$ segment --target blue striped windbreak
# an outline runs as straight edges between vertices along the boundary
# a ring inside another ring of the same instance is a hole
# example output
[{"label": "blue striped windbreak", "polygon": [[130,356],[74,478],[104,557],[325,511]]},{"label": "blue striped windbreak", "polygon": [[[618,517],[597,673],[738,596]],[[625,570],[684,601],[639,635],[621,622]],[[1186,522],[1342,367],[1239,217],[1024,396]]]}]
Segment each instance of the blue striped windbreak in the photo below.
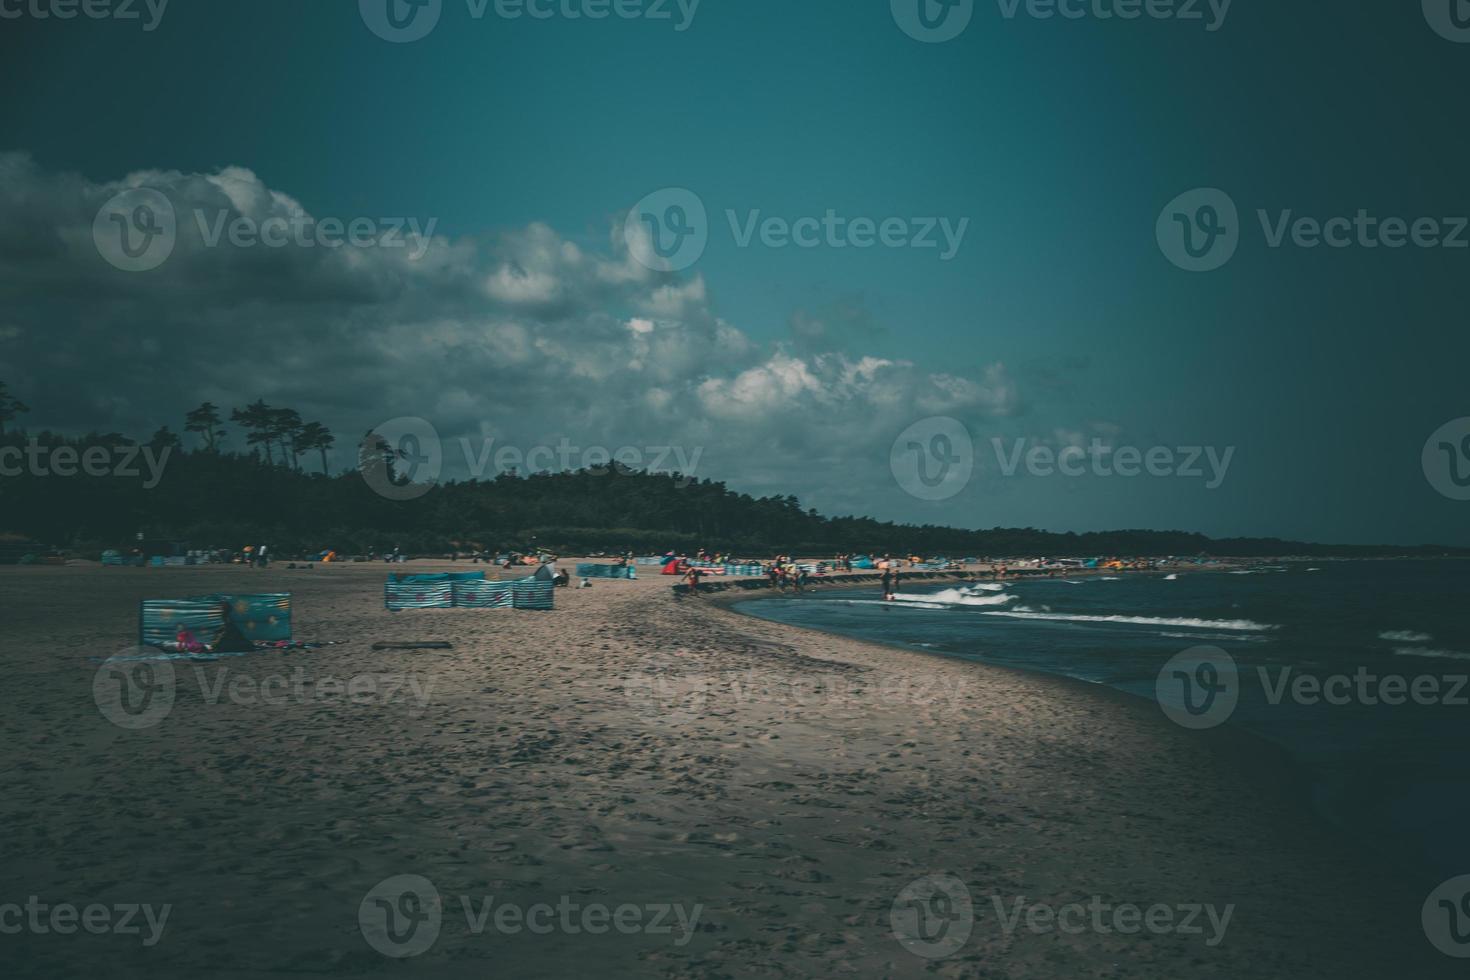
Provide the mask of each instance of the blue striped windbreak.
[{"label": "blue striped windbreak", "polygon": [[588,578],[637,579],[635,566],[622,566],[592,563],[579,563],[575,566],[578,577]]},{"label": "blue striped windbreak", "polygon": [[153,599],[140,602],[140,623],[139,644],[157,646],[176,640],[177,630],[181,625],[188,629],[198,641],[204,644],[213,644],[225,626],[225,617],[217,602],[194,599]]},{"label": "blue striped windbreak", "polygon": [[547,580],[524,579],[514,582],[514,608],[522,609],[550,610],[554,608],[554,584]]},{"label": "blue striped windbreak", "polygon": [[526,579],[498,582],[464,578],[454,580],[426,577],[433,580],[388,580],[385,584],[385,606],[390,610],[445,608],[489,608],[554,609],[554,583],[549,580]]},{"label": "blue striped windbreak", "polygon": [[385,584],[385,606],[390,610],[436,608],[451,608],[453,604],[453,583],[447,579],[432,581],[399,581],[390,578]]},{"label": "blue striped windbreak", "polygon": [[224,602],[229,604],[229,618],[247,639],[254,641],[289,641],[292,637],[291,612],[291,594],[286,593],[270,594],[218,594],[190,597],[195,600],[217,603]]},{"label": "blue striped windbreak", "polygon": [[460,608],[513,608],[514,586],[513,582],[460,580],[453,583],[453,606]]}]

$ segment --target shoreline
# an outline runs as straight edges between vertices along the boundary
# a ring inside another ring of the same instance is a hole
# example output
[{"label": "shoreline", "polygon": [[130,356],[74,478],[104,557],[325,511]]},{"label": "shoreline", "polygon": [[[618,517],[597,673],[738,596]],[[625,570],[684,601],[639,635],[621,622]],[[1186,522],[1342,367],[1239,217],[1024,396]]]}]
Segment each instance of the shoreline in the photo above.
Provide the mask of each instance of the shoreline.
[{"label": "shoreline", "polygon": [[[1071,569],[1064,575],[1012,575],[997,578],[994,565],[986,567],[977,565],[969,568],[950,570],[913,572],[901,571],[899,584],[915,581],[924,582],[952,581],[959,582],[998,582],[1039,581],[1129,575],[1133,576],[1228,572],[1229,568],[1188,565],[1158,569]],[[790,595],[785,589],[778,589],[765,577],[737,577],[711,576],[699,584],[701,594],[717,594],[735,589],[746,591],[770,590]],[[881,570],[864,570],[810,578],[801,591],[873,585],[880,585],[882,576]],[[676,597],[687,597],[689,590],[680,577],[670,586]]]},{"label": "shoreline", "polygon": [[[855,651],[866,648],[881,657],[896,655],[943,662],[978,672],[1005,675],[1072,697],[1090,699],[1116,708],[1130,719],[1151,726],[1161,738],[1205,748],[1213,762],[1212,776],[1240,781],[1278,810],[1272,822],[1274,830],[1301,842],[1303,851],[1315,851],[1335,862],[1352,863],[1353,877],[1367,884],[1360,894],[1373,896],[1373,901],[1396,895],[1402,907],[1410,910],[1419,897],[1392,856],[1376,851],[1372,839],[1330,821],[1315,807],[1305,767],[1294,759],[1287,748],[1232,722],[1212,729],[1187,730],[1171,724],[1151,699],[1100,683],[1093,683],[1063,674],[960,657],[938,651],[854,636],[768,619],[740,610],[741,605],[771,596],[742,591],[718,593],[705,600],[724,614],[788,630],[842,641]],[[1403,962],[1416,961],[1426,976],[1449,975],[1443,959],[1424,954],[1422,934],[1415,924],[1402,919],[1397,925],[1397,938],[1407,953]],[[856,575],[845,581],[823,582],[815,588],[827,590],[853,586],[853,578],[863,584],[876,583],[878,576]],[[958,573],[928,573],[923,577],[933,583],[960,578]],[[1151,571],[1138,574],[1169,574]]]},{"label": "shoreline", "polygon": [[[1371,869],[1376,877],[1390,886],[1407,890],[1406,875],[1397,867],[1397,857],[1375,851],[1373,839],[1347,822],[1336,823],[1319,809],[1314,799],[1309,770],[1284,746],[1231,720],[1212,728],[1191,731],[1174,725],[1160,712],[1154,699],[1099,682],[1091,682],[1059,672],[974,659],[923,647],[853,636],[816,627],[784,623],[739,610],[741,605],[773,596],[757,594],[740,593],[712,595],[708,602],[742,616],[886,650],[969,665],[983,671],[998,671],[1058,684],[1062,689],[1110,701],[1129,711],[1143,710],[1163,731],[1177,737],[1197,740],[1209,748],[1220,764],[1243,776],[1262,793],[1286,801],[1339,851]],[[823,590],[840,589],[845,583],[823,583]],[[930,577],[939,582],[948,578],[948,573],[937,573]],[[1160,574],[1151,571],[1134,574]]]},{"label": "shoreline", "polygon": [[[1085,699],[1115,709],[1130,721],[1147,726],[1155,736],[1182,746],[1203,749],[1212,761],[1211,779],[1245,785],[1269,813],[1271,830],[1294,842],[1293,850],[1300,854],[1314,854],[1339,866],[1351,864],[1350,876],[1362,887],[1338,895],[1339,899],[1353,893],[1369,905],[1398,901],[1401,913],[1386,920],[1380,911],[1377,924],[1398,943],[1399,966],[1413,962],[1423,976],[1450,976],[1451,970],[1444,959],[1429,954],[1417,921],[1417,902],[1423,899],[1407,883],[1392,859],[1373,850],[1372,842],[1331,823],[1314,808],[1304,770],[1284,747],[1234,724],[1194,732],[1172,725],[1149,699],[1112,687],[1056,673],[967,659],[932,650],[873,640],[765,619],[738,609],[743,604],[767,597],[744,592],[711,596],[707,602],[726,615],[787,630],[840,640],[852,651],[866,649],[883,658],[902,657],[925,661],[937,661],[980,674],[1004,675],[1055,693],[1060,697]],[[954,577],[948,573],[935,573],[931,578],[938,581]],[[1391,975],[1379,966],[1377,976]],[[849,583],[829,583],[830,588]]]},{"label": "shoreline", "polygon": [[920,647],[865,638],[772,620],[743,611],[738,607],[770,596],[739,594],[711,596],[710,603],[743,617],[831,637],[885,651],[891,651],[967,665],[981,671],[996,671],[1055,685],[1069,692],[1110,702],[1130,712],[1140,712],[1158,723],[1162,731],[1177,736],[1197,739],[1213,751],[1221,763],[1246,776],[1261,792],[1287,801],[1305,817],[1316,823],[1318,832],[1338,836],[1345,851],[1354,843],[1346,831],[1330,822],[1314,807],[1305,769],[1284,746],[1230,722],[1214,728],[1188,732],[1169,723],[1151,699],[1106,684],[1090,682],[1061,673],[982,661]]},{"label": "shoreline", "polygon": [[[1457,976],[1418,931],[1419,902],[1343,855],[1286,795],[1261,788],[1266,759],[1172,728],[1154,709],[1099,685],[881,645],[759,619],[730,608],[757,593],[729,589],[704,601],[677,598],[657,576],[557,591],[555,611],[382,609],[383,567],[0,570],[0,595],[9,627],[0,662],[12,679],[3,766],[14,787],[0,802],[0,820],[40,822],[47,834],[13,840],[7,867],[15,888],[56,900],[173,902],[169,931],[154,950],[17,936],[19,957],[60,976],[106,953],[112,976],[210,975],[223,954],[244,974],[378,974],[390,964],[358,936],[356,912],[369,888],[393,875],[422,874],[444,897],[495,894],[497,901],[681,902],[702,907],[700,927],[685,946],[658,936],[505,937],[478,933],[447,911],[439,940],[410,967],[444,977],[576,975],[595,962],[603,976],[973,976],[987,970],[1018,979],[1125,974],[1137,980],[1254,980]],[[93,701],[94,655],[115,652],[135,633],[137,599],[233,590],[292,592],[295,635],[336,645],[182,668],[171,713],[147,731],[123,731],[101,718]],[[1006,931],[991,906],[1019,901],[1061,906],[1093,897],[1116,904],[1231,905],[1235,917],[1218,946],[1197,935]],[[931,962],[900,946],[890,915],[906,885],[931,874],[963,881],[974,899],[973,933],[954,953]],[[308,696],[282,704],[212,699],[202,680],[300,671]],[[359,703],[318,693],[327,678],[414,677],[425,695]],[[374,641],[451,641],[445,651],[372,650]],[[420,562],[413,571],[445,571],[455,564]]]}]

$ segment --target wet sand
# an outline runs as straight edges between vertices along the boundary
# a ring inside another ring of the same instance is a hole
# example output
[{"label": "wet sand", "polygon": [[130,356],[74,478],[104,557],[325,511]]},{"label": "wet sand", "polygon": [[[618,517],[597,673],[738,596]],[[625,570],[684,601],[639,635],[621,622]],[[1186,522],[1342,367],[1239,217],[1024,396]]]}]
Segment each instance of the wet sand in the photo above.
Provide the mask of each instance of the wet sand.
[{"label": "wet sand", "polygon": [[[556,612],[445,610],[388,613],[381,604],[384,564],[290,569],[0,568],[5,690],[0,901],[172,907],[160,936],[27,929],[0,937],[6,975],[59,977],[484,976],[1169,978],[1460,976],[1461,967],[1431,951],[1418,927],[1421,897],[1399,891],[1359,844],[1330,835],[1303,808],[1279,759],[1246,739],[1173,728],[1148,704],[1073,682],[911,653],[752,619],[726,608],[738,595],[676,599],[665,576],[557,590]],[[138,599],[229,592],[292,591],[296,639],[337,642],[319,649],[170,664],[172,704],[147,727],[126,730],[107,719],[93,687],[104,657],[132,650]],[[1234,908],[1222,940],[1203,912],[1191,922],[1201,933],[1028,930],[1026,908],[1149,906]],[[359,912],[379,884],[406,874],[431,882],[441,924],[386,956],[365,938]],[[950,953],[960,919],[940,904],[926,959],[895,938],[893,907],[909,884],[930,875],[961,881],[973,899],[973,932]],[[541,934],[516,919],[534,907],[627,909],[624,931],[569,912]],[[371,650],[382,641],[452,641],[452,650]],[[470,570],[447,563],[412,563],[396,571]]]}]

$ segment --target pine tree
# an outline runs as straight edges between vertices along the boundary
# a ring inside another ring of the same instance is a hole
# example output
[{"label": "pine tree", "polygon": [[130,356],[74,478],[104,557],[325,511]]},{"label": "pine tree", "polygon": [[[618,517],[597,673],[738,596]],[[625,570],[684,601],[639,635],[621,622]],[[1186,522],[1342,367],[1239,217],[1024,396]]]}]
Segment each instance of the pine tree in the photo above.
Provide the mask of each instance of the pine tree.
[{"label": "pine tree", "polygon": [[0,435],[4,435],[5,423],[15,419],[19,415],[30,411],[28,406],[10,394],[5,383],[0,380]]},{"label": "pine tree", "polygon": [[309,422],[302,426],[298,439],[298,445],[304,451],[315,449],[321,452],[322,474],[329,475],[327,456],[327,451],[335,445],[335,436],[320,422]]},{"label": "pine tree", "polygon": [[205,449],[210,452],[217,451],[218,443],[226,437],[226,431],[221,428],[222,422],[218,407],[209,402],[205,402],[195,409],[187,413],[185,431],[200,434],[205,439]]},{"label": "pine tree", "polygon": [[268,464],[274,464],[274,455],[272,451],[272,410],[262,399],[248,405],[244,409],[232,409],[231,420],[247,430],[247,445],[257,448],[257,457],[259,454],[259,447],[264,446],[265,460]]}]

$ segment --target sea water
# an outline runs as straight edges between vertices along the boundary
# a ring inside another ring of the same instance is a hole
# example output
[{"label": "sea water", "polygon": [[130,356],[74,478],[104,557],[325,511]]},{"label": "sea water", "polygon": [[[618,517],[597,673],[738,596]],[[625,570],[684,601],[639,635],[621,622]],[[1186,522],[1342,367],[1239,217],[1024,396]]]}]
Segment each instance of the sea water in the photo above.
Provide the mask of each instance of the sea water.
[{"label": "sea water", "polygon": [[903,585],[895,601],[883,602],[877,588],[761,598],[740,604],[741,611],[776,621],[990,663],[1069,676],[1158,701],[1160,673],[1176,656],[1199,647],[1224,650],[1237,667],[1238,701],[1223,723],[1239,726],[1282,746],[1307,776],[1318,812],[1374,848],[1392,854],[1412,876],[1432,886],[1449,876],[1470,873],[1470,776],[1464,754],[1470,743],[1470,625],[1464,613],[1470,593],[1470,560],[1312,561],[1266,564],[1230,572],[1119,575],[956,585]]}]

